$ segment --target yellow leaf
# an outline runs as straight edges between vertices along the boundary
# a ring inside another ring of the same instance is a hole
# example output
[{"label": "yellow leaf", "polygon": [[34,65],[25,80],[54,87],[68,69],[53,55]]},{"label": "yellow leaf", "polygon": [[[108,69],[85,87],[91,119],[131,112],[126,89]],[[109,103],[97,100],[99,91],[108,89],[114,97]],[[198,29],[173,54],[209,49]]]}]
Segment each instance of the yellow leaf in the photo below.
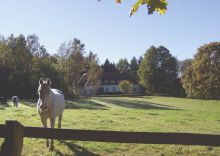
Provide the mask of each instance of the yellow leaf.
[{"label": "yellow leaf", "polygon": [[166,9],[162,9],[156,8],[158,9],[155,9],[158,13],[162,15],[166,13]]},{"label": "yellow leaf", "polygon": [[139,7],[144,1],[145,0],[138,0],[132,7],[131,11],[130,12],[130,16],[132,16],[136,11],[137,13],[137,11]]}]

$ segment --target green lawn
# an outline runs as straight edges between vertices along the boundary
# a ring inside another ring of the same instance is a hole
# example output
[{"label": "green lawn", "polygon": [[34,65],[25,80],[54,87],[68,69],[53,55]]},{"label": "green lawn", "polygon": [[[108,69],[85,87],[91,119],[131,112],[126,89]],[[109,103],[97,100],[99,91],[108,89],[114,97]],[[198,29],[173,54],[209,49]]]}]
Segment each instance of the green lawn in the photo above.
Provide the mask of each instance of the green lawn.
[{"label": "green lawn", "polygon": [[[77,100],[66,101],[66,107],[63,118],[63,128],[85,129],[96,130],[109,130],[132,131],[163,132],[186,132],[197,133],[220,134],[220,101],[210,100],[200,100],[179,98],[161,97],[96,97]],[[154,155],[159,156],[193,155],[214,156],[220,155],[220,148],[213,147],[197,146],[167,145],[155,145],[133,144],[124,144],[108,143],[90,142],[68,141],[55,141],[55,152],[50,152],[45,148],[45,139],[29,139],[25,138],[22,154],[26,156],[45,155],[126,155],[130,156],[137,155],[150,156]],[[41,126],[40,119],[35,107],[37,99],[33,100],[23,100],[18,108],[10,107],[0,109],[0,123],[4,123],[8,119],[15,119],[27,126]]]}]

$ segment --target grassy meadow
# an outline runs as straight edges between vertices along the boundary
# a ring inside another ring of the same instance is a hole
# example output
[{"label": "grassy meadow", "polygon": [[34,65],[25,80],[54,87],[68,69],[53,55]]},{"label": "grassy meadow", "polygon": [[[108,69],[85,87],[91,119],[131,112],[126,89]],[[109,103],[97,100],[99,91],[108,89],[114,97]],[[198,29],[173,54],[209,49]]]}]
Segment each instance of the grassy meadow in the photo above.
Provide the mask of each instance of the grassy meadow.
[{"label": "grassy meadow", "polygon": [[[146,96],[148,97],[97,97],[74,100],[66,100],[66,108],[64,112],[63,120],[62,124],[63,128],[81,129],[100,130],[134,131],[159,132],[184,132],[197,133],[220,134],[220,101],[212,100],[202,100],[178,98]],[[191,146],[173,145],[155,145],[133,144],[106,143],[92,142],[68,141],[61,141],[55,140],[55,152],[49,152],[45,145],[45,139],[33,139],[25,138],[23,148],[22,155],[27,156],[38,156],[42,155],[53,156],[70,156],[75,155],[79,156],[88,155],[109,155],[111,156],[116,155],[135,156],[133,155],[154,156],[174,156],[178,155],[195,156],[216,156],[220,155],[220,147]],[[32,100],[22,100],[18,108],[12,107],[12,103],[10,102],[8,107],[0,107],[0,123],[3,124],[8,119],[13,119],[17,120],[26,126],[42,126],[36,110],[36,103],[37,99]],[[0,139],[0,146],[3,140],[4,139]]]}]

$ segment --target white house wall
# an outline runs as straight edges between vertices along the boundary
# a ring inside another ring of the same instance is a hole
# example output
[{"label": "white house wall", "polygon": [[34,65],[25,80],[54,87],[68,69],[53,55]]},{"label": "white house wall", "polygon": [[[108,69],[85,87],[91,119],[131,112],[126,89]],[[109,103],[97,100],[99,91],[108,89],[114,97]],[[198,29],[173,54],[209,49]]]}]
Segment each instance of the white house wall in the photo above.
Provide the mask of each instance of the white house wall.
[{"label": "white house wall", "polygon": [[[91,96],[96,95],[98,88],[93,86],[85,86],[79,90],[80,95],[85,96]],[[102,87],[105,94],[106,93],[119,93],[120,91],[119,86],[117,85],[103,85],[99,86]],[[132,93],[136,93],[136,94],[140,93],[140,89],[138,85],[133,85]]]},{"label": "white house wall", "polygon": [[[118,85],[102,85],[103,91],[106,93],[116,93],[120,92],[120,90]],[[131,92],[135,93],[139,93],[140,91],[140,89],[138,85],[133,85],[133,91]]]},{"label": "white house wall", "polygon": [[120,92],[119,87],[118,85],[102,85],[103,91],[106,93],[110,93],[108,92],[115,93]]}]

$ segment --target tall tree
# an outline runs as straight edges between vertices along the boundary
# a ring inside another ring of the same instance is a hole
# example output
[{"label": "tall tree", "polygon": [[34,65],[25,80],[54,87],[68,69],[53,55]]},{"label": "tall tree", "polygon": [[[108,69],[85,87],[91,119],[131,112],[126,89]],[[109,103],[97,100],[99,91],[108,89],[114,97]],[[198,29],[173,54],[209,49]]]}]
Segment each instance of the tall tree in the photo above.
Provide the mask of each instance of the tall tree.
[{"label": "tall tree", "polygon": [[141,62],[142,62],[143,58],[141,55],[138,60],[138,62],[139,66]]},{"label": "tall tree", "polygon": [[35,34],[31,35],[28,35],[27,38],[27,43],[26,41],[27,46],[26,44],[28,50],[29,50],[32,55],[40,56],[39,55],[40,48],[39,37]]},{"label": "tall tree", "polygon": [[9,90],[10,89],[5,89],[8,88],[8,78],[10,74],[12,66],[10,64],[9,54],[11,51],[11,50],[7,44],[6,45],[7,39],[6,42],[2,39],[0,41],[0,96],[4,96],[8,94]]},{"label": "tall tree", "polygon": [[107,58],[105,62],[102,66],[101,66],[104,73],[112,73],[117,72],[117,70],[114,63],[111,63]]},{"label": "tall tree", "polygon": [[193,59],[184,59],[186,60],[179,61],[179,76],[181,77],[186,69],[191,66],[192,60]]},{"label": "tall tree", "polygon": [[148,94],[154,94],[171,95],[175,94],[175,90],[176,85],[175,82],[177,79],[177,72],[178,68],[177,59],[170,54],[168,49],[164,48],[166,47],[161,46],[157,48],[153,46],[146,51],[144,58],[140,65],[138,72],[139,77],[140,79],[140,83],[145,89]]},{"label": "tall tree", "polygon": [[130,72],[131,76],[137,80],[138,76],[137,77],[137,72],[139,68],[139,64],[137,59],[135,58],[137,57],[133,57],[131,61],[130,62]]},{"label": "tall tree", "polygon": [[130,64],[129,64],[127,59],[125,57],[124,59],[120,59],[116,65],[117,70],[121,73],[129,74],[130,72]]},{"label": "tall tree", "polygon": [[59,55],[61,58],[59,59],[60,63],[60,70],[63,71],[64,77],[64,81],[68,88],[67,88],[69,92],[74,92],[78,85],[78,82],[81,78],[85,69],[86,65],[86,61],[84,56],[85,50],[84,48],[85,46],[80,40],[75,38],[66,45],[65,43],[61,45],[60,49],[59,50]]},{"label": "tall tree", "polygon": [[184,72],[182,78],[183,87],[185,88],[186,92],[189,97],[199,98],[206,99],[220,99],[220,60],[220,42],[211,42],[213,43],[206,44],[202,46],[198,49],[197,53],[192,61],[190,66],[184,70]]},{"label": "tall tree", "polygon": [[85,86],[86,85],[90,84],[89,85],[94,87],[94,89],[98,89],[99,85],[100,87],[101,82],[102,70],[100,66],[99,65],[99,60],[96,54],[94,54],[90,51],[89,55],[86,58],[87,69],[86,74],[87,72],[87,78]]}]

